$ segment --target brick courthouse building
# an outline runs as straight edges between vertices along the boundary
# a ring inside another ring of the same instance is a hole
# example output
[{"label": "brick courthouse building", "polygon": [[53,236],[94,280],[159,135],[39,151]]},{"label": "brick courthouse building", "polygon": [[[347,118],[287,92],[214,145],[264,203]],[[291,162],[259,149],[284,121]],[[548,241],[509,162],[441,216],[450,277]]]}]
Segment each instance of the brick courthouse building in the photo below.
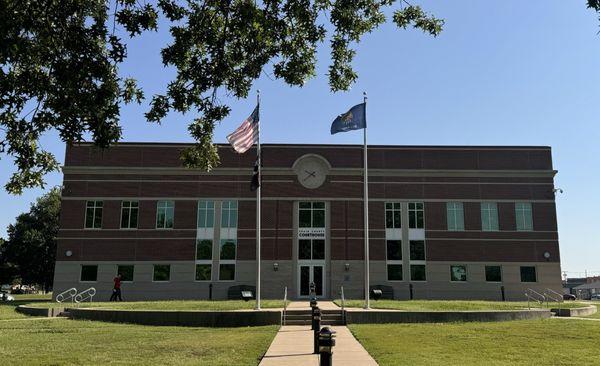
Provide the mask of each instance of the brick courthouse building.
[{"label": "brick courthouse building", "polygon": [[[551,154],[549,147],[369,146],[370,285],[391,286],[395,298],[407,300],[411,283],[415,299],[501,299],[501,285],[508,300],[523,300],[525,289],[561,289],[560,263]],[[214,299],[227,299],[230,288],[241,285],[255,286],[255,194],[248,189],[256,153],[237,154],[227,145],[219,145],[221,165],[210,173],[183,168],[179,158],[183,144],[141,143],[122,143],[104,152],[85,144],[66,148],[61,219],[54,286],[55,294],[75,286],[79,291],[94,286],[98,291],[97,300],[108,300],[116,272],[122,273],[125,300],[160,299],[209,299],[209,285]],[[362,298],[364,289],[362,183],[362,145],[291,145],[267,144],[263,146],[262,223],[262,294],[264,298],[282,298],[285,285],[291,298],[307,297],[309,281],[315,281],[320,297],[336,298],[342,285],[347,298]]]}]

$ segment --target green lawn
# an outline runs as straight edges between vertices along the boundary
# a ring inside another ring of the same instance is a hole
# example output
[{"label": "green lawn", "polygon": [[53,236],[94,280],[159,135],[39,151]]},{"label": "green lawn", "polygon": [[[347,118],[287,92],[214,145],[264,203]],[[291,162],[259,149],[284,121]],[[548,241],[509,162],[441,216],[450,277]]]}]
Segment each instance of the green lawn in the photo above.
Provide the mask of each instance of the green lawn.
[{"label": "green lawn", "polygon": [[[527,302],[511,302],[489,301],[471,301],[449,300],[383,300],[375,301],[371,300],[371,308],[382,309],[392,309],[410,311],[462,311],[493,310],[514,310],[527,309],[528,305]],[[566,302],[559,304],[554,304],[550,303],[550,308],[558,307],[565,308],[569,308],[586,306],[586,304],[571,302]],[[345,305],[347,307],[363,308],[364,304],[364,300],[346,300]],[[541,307],[536,303],[531,303],[531,307]],[[341,305],[341,300],[335,300],[336,304]]]},{"label": "green lawn", "polygon": [[[171,301],[151,301],[129,302],[97,302],[76,304],[66,303],[61,304],[54,302],[43,302],[30,304],[33,306],[40,307],[97,307],[114,309],[133,310],[184,310],[188,311],[195,310],[231,310],[254,309],[255,305],[255,301],[251,301],[245,302],[241,300],[213,301],[173,300]],[[283,300],[261,300],[261,308],[283,308]]]},{"label": "green lawn", "polygon": [[597,355],[590,351],[596,349],[600,343],[600,323],[582,320],[545,319],[541,320],[515,321],[492,323],[401,324],[355,325],[349,325],[350,330],[381,366],[398,365],[588,365],[597,363]]}]

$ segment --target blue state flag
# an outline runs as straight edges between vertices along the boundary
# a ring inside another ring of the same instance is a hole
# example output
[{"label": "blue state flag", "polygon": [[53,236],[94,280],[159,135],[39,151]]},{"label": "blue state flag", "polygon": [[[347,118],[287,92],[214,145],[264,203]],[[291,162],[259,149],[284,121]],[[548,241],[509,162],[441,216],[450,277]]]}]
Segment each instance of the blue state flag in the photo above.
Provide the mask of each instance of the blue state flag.
[{"label": "blue state flag", "polygon": [[338,116],[333,122],[331,126],[331,133],[332,135],[339,132],[346,132],[348,131],[366,128],[366,118],[365,103],[361,103],[353,107],[348,111]]}]

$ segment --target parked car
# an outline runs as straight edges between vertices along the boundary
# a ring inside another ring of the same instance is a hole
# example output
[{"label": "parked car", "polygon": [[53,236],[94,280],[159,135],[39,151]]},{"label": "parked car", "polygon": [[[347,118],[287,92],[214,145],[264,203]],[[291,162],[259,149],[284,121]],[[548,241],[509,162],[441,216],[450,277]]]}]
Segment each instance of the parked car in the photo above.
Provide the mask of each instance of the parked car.
[{"label": "parked car", "polygon": [[571,300],[575,300],[577,299],[575,295],[571,294],[563,294],[563,300],[567,301]]},{"label": "parked car", "polygon": [[591,296],[591,300],[600,300],[600,294],[594,294]]},{"label": "parked car", "polygon": [[13,301],[15,300],[14,297],[5,292],[0,292],[0,301]]}]

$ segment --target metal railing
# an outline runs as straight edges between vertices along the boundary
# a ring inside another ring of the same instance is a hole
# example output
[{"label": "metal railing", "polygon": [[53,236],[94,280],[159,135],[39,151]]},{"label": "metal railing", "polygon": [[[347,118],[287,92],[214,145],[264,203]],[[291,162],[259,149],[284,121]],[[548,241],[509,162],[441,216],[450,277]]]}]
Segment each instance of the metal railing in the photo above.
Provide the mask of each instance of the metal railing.
[{"label": "metal railing", "polygon": [[527,296],[528,302],[528,308],[531,309],[531,307],[530,302],[533,301],[539,303],[542,307],[546,299],[546,297],[538,292],[530,288],[528,288],[525,293],[526,298]]},{"label": "metal railing", "polygon": [[346,324],[346,320],[345,305],[345,300],[344,289],[342,285],[341,287],[341,303],[342,319],[344,324]]},{"label": "metal railing", "polygon": [[547,306],[549,306],[549,301],[552,300],[552,301],[560,304],[564,301],[563,296],[559,293],[549,288],[545,288],[544,294],[546,297]]},{"label": "metal railing", "polygon": [[287,308],[287,287],[288,286],[284,287],[284,296],[283,303],[284,301],[282,316],[281,324],[284,325],[285,325],[285,321]]},{"label": "metal railing", "polygon": [[96,293],[96,289],[92,287],[85,290],[78,294],[73,298],[76,303],[80,303],[85,301],[89,299],[89,303],[93,301],[93,297]]},{"label": "metal railing", "polygon": [[77,294],[77,289],[75,288],[71,288],[59,294],[55,297],[56,302],[61,303],[69,299],[73,302],[74,298]]}]

